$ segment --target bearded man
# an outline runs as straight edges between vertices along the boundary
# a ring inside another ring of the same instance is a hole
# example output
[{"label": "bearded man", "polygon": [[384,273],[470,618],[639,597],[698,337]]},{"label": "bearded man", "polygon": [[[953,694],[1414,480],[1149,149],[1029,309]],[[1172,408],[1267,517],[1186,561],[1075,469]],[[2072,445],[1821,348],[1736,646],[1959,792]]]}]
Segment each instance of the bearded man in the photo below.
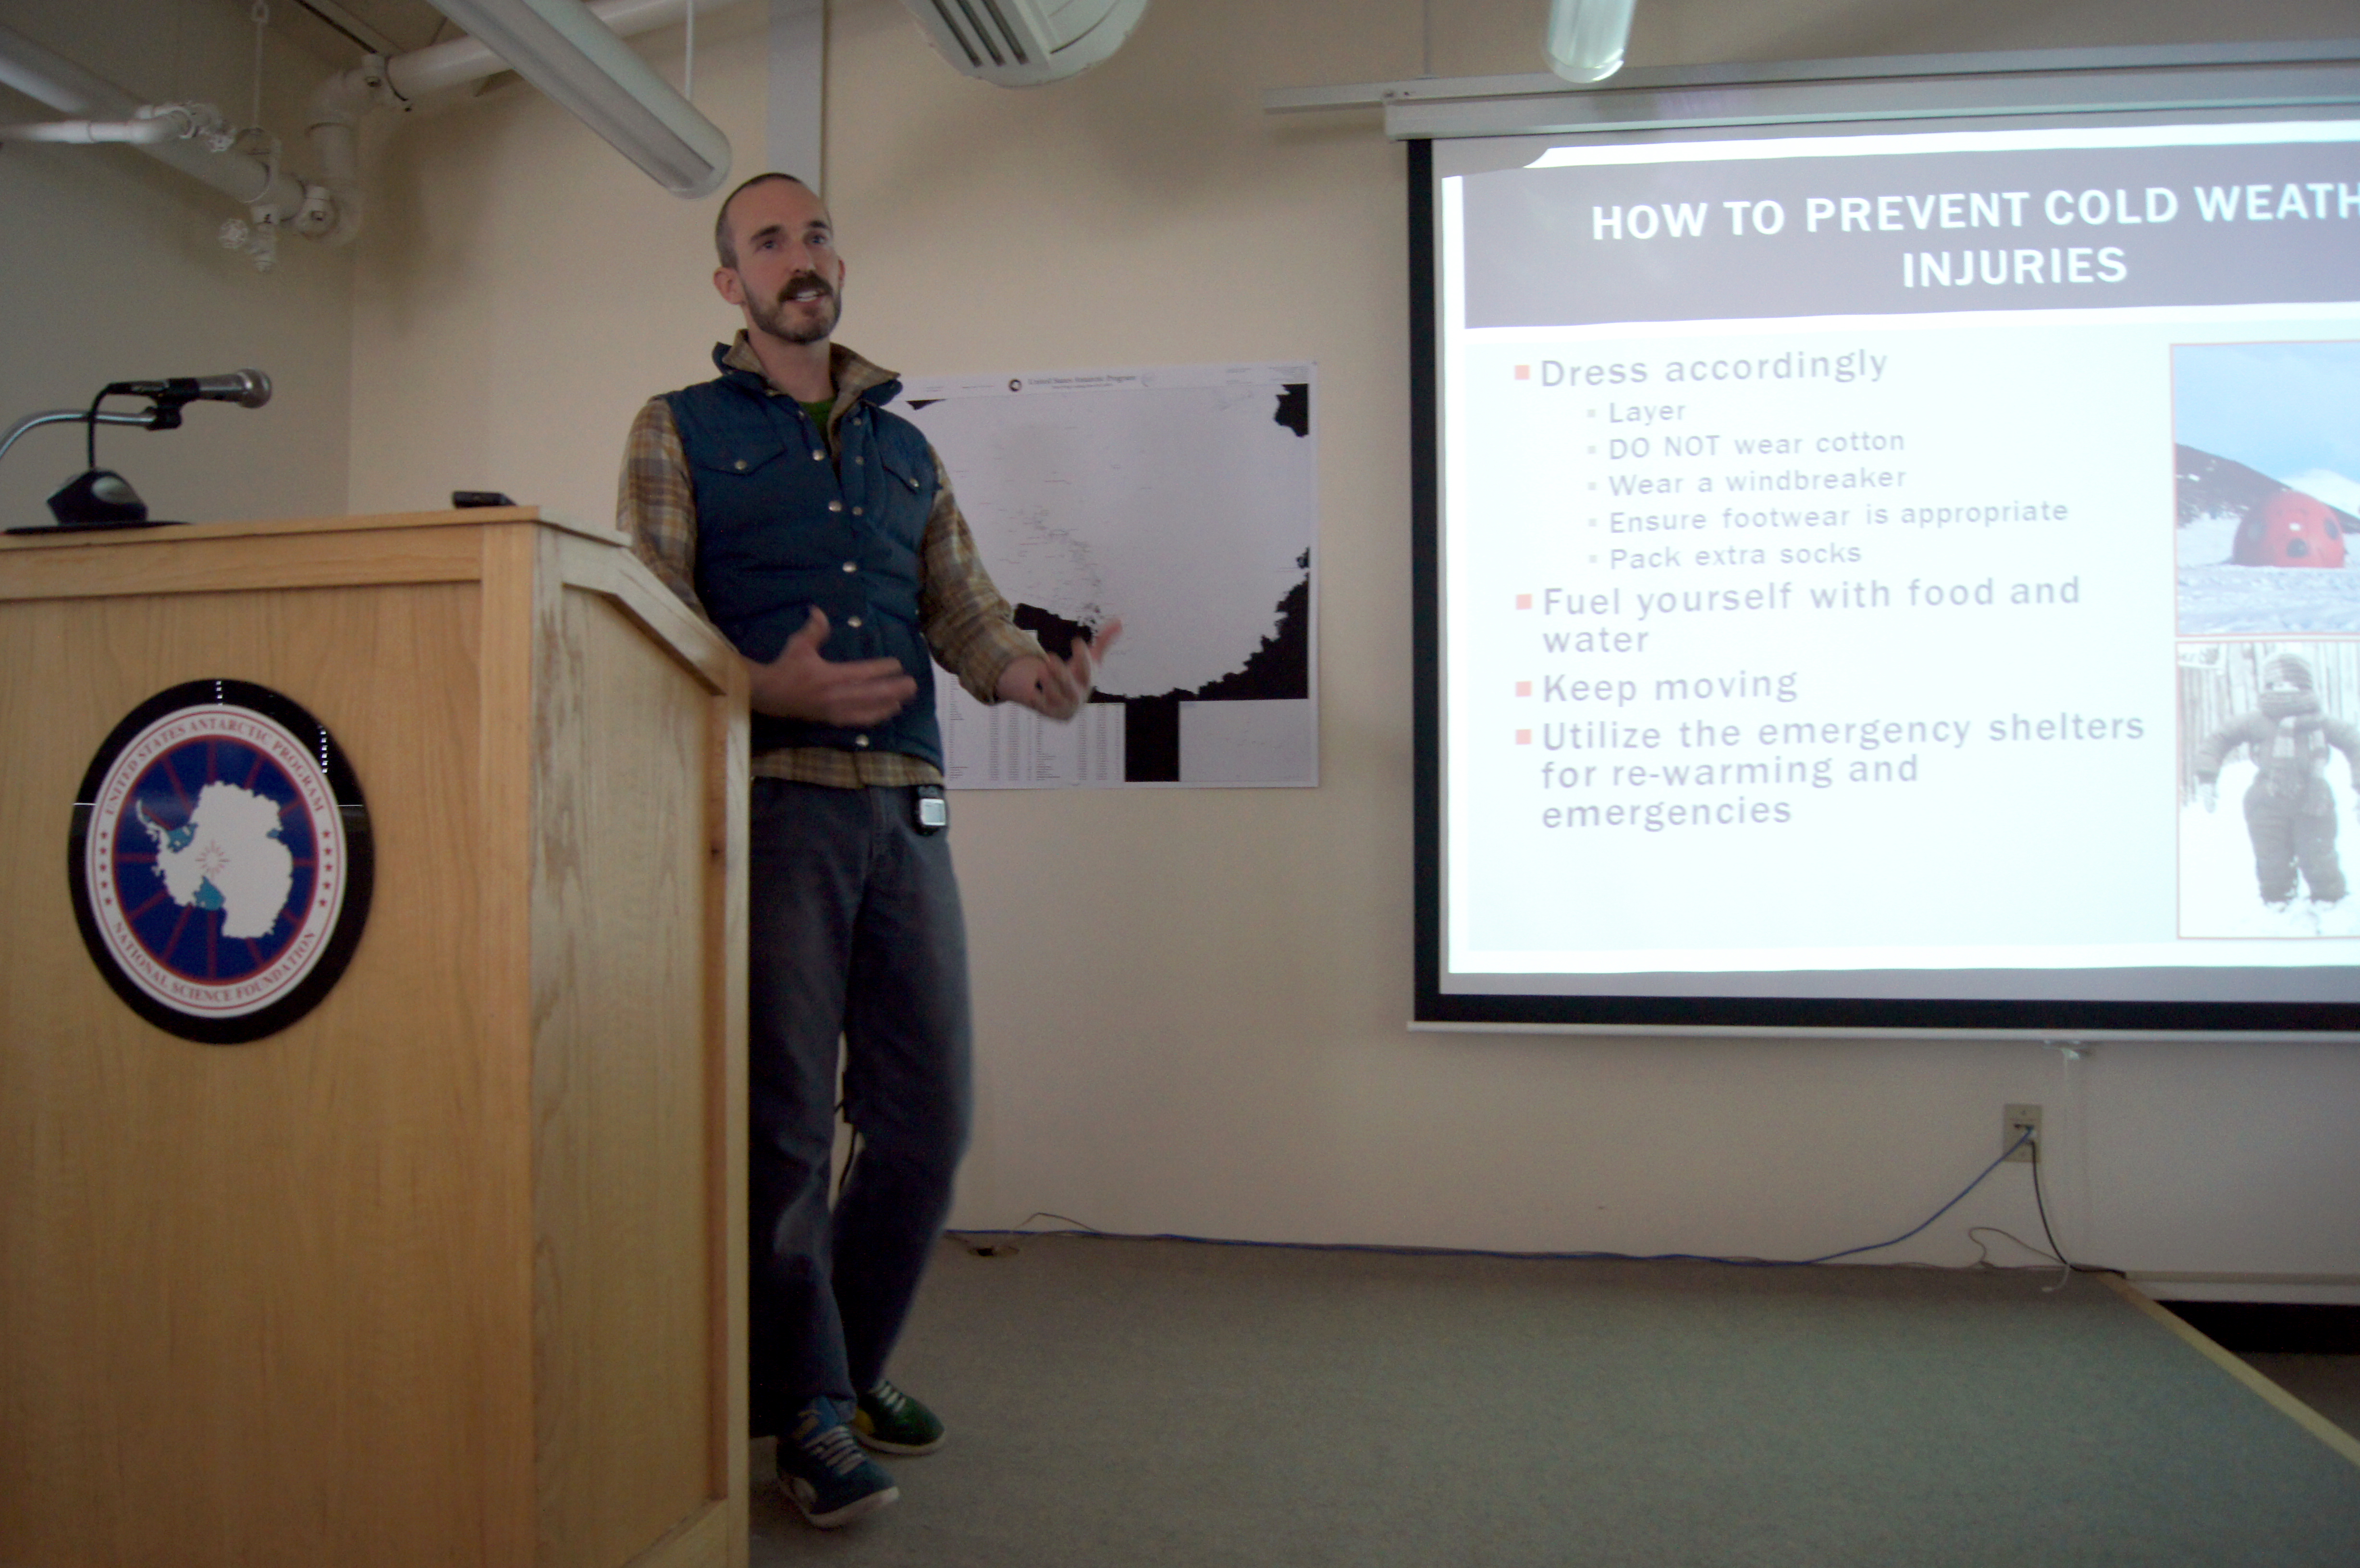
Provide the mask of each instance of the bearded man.
[{"label": "bearded man", "polygon": [[[983,568],[939,460],[918,429],[888,410],[897,379],[834,341],[847,269],[820,196],[793,177],[769,172],[738,186],[716,216],[715,288],[745,321],[733,344],[714,349],[717,378],[649,400],[629,433],[617,513],[641,560],[732,641],[749,666],[754,716],[748,914],[750,1396],[755,1433],[778,1433],[781,1486],[814,1526],[836,1528],[898,1499],[894,1480],[862,1450],[916,1455],[943,1442],[940,1421],[885,1378],[885,1367],[948,1209],[970,1118],[970,1013],[963,920],[950,855],[929,654],[981,702],[1016,702],[1061,721],[1079,711],[1119,622],[1056,659],[1019,628]],[[844,1115],[857,1139],[839,1200],[828,1203],[840,1038]]]}]

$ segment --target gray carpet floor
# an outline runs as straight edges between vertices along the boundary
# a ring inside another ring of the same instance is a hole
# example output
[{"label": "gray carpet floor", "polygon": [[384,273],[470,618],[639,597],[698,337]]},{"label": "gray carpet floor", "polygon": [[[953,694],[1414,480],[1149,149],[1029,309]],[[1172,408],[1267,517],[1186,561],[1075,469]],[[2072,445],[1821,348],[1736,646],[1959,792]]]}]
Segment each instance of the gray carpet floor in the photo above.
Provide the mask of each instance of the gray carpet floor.
[{"label": "gray carpet floor", "polygon": [[814,1532],[765,1484],[754,1494],[752,1563],[926,1564],[933,1568],[1262,1563],[1364,1568],[1571,1563],[1612,1568],[1989,1568],[1991,1564],[2346,1568],[2360,1564],[2360,1470],[2092,1278],[2045,1293],[2056,1274],[1890,1269],[1742,1269],[1711,1265],[1486,1259],[1042,1237],[992,1258],[945,1243],[892,1371],[950,1424],[950,1442],[935,1455],[893,1461],[901,1504],[841,1532]]}]

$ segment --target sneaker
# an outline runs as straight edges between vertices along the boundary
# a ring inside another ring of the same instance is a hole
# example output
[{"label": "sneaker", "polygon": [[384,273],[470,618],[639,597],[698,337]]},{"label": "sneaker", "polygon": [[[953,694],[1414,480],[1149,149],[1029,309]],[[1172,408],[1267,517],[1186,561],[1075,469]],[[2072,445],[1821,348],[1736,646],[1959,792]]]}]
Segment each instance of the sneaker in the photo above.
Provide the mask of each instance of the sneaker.
[{"label": "sneaker", "polygon": [[843,1422],[835,1401],[821,1397],[801,1410],[777,1445],[781,1487],[813,1526],[835,1530],[898,1501],[899,1491],[889,1473],[863,1454],[851,1430]]},{"label": "sneaker", "polygon": [[859,1443],[871,1450],[903,1455],[920,1455],[940,1448],[945,1439],[944,1424],[926,1406],[882,1378],[859,1397],[851,1426]]}]

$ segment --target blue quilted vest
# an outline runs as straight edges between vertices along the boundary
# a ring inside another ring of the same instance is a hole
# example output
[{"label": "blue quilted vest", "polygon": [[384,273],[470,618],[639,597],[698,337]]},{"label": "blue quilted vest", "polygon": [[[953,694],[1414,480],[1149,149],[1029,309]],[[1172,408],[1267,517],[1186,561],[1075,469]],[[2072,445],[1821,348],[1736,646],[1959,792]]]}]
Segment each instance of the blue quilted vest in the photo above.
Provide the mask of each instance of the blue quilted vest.
[{"label": "blue quilted vest", "polygon": [[814,746],[898,752],[942,764],[930,660],[919,626],[920,545],[937,489],[936,471],[923,433],[882,407],[900,390],[897,380],[869,388],[835,418],[840,451],[831,463],[825,437],[794,399],[770,393],[762,376],[726,365],[727,347],[716,346],[719,378],[666,395],[685,452],[697,517],[696,589],[713,623],[750,659],[770,662],[817,605],[833,628],[820,652],[834,662],[892,657],[918,681],[917,696],[890,721],[861,731],[758,714],[752,719],[751,750]]}]

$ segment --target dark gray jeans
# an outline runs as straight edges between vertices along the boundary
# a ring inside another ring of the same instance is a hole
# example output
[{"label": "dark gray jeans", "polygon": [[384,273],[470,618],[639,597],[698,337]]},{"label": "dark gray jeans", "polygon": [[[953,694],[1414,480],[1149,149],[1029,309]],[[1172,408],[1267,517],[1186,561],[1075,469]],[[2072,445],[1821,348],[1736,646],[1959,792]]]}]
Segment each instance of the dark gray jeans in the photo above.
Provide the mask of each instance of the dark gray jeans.
[{"label": "dark gray jeans", "polygon": [[[970,1010],[963,917],[945,832],[926,835],[914,831],[909,789],[843,789],[758,778],[752,786],[749,880],[748,1152],[751,1417],[755,1434],[779,1431],[803,1405],[820,1394],[848,1401],[880,1378],[948,1210],[971,1116]],[[859,1138],[849,1177],[831,1214],[829,1186],[839,1035],[843,1041],[845,1116]]]}]

